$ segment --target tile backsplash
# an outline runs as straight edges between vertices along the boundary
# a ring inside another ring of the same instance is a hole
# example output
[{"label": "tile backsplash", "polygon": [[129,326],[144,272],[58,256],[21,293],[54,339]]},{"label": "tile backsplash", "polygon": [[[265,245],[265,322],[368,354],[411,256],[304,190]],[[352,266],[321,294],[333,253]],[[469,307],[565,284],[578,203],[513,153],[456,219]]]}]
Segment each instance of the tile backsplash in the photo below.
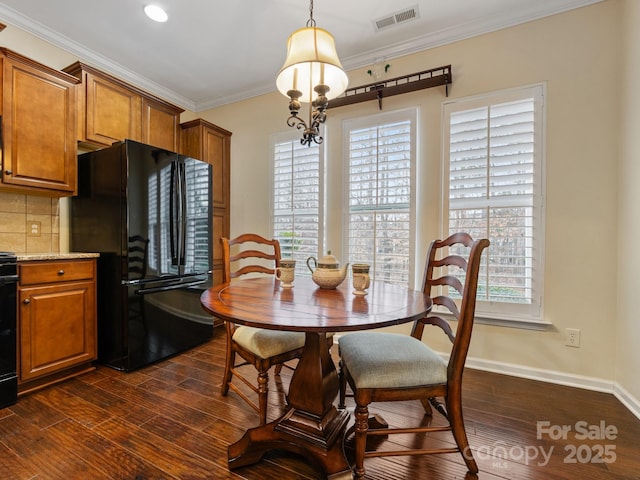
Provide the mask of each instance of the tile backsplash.
[{"label": "tile backsplash", "polygon": [[47,253],[60,251],[60,202],[59,198],[0,192],[0,251],[9,251],[17,253]]}]

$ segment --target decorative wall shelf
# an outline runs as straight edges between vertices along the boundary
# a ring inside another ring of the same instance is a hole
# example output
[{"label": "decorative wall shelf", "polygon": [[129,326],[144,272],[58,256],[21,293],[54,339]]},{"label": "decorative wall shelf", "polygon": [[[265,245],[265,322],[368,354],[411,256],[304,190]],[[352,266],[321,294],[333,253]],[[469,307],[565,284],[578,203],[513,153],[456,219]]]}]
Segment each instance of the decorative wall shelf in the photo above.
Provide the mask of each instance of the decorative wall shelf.
[{"label": "decorative wall shelf", "polygon": [[448,94],[448,85],[452,83],[451,65],[448,65],[407,75],[347,89],[342,95],[334,99],[330,100],[328,108],[332,108],[377,99],[379,107],[382,110],[382,98],[400,94],[407,93],[419,90],[444,85],[446,97]]}]

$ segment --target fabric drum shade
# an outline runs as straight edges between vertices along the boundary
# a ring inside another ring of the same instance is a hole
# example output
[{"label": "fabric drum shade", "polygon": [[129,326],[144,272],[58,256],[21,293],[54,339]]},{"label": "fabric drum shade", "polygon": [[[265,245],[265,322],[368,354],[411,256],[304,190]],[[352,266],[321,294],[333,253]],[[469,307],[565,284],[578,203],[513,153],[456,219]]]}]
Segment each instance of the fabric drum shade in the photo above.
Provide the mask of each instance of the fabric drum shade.
[{"label": "fabric drum shade", "polygon": [[306,27],[295,31],[288,39],[286,60],[276,79],[276,84],[279,91],[286,96],[289,90],[299,90],[302,94],[298,101],[305,103],[311,103],[315,95],[313,88],[317,85],[325,84],[331,89],[325,94],[329,100],[338,96],[346,90],[348,83],[348,78],[342,67],[336,51],[334,37],[327,31],[318,27]]}]

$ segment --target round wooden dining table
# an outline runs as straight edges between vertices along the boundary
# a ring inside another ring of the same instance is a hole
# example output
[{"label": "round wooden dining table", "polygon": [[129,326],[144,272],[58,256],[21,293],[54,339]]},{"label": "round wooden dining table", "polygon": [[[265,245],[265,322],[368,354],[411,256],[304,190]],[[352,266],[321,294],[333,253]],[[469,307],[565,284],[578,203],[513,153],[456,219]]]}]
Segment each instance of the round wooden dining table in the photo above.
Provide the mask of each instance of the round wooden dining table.
[{"label": "round wooden dining table", "polygon": [[241,439],[228,447],[228,464],[230,469],[256,463],[270,450],[281,449],[302,455],[327,474],[330,479],[351,478],[351,471],[343,449],[344,432],[350,415],[346,410],[338,410],[334,404],[339,388],[338,374],[326,342],[326,334],[378,328],[410,322],[420,318],[430,311],[432,304],[430,297],[422,292],[378,281],[371,281],[367,296],[353,295],[350,279],[346,279],[337,289],[321,289],[307,276],[298,275],[292,288],[282,288],[280,282],[275,276],[233,281],[210,288],[201,294],[201,304],[205,311],[222,320],[259,328],[305,332],[305,347],[290,382],[285,413],[276,420],[265,425],[249,428]]}]

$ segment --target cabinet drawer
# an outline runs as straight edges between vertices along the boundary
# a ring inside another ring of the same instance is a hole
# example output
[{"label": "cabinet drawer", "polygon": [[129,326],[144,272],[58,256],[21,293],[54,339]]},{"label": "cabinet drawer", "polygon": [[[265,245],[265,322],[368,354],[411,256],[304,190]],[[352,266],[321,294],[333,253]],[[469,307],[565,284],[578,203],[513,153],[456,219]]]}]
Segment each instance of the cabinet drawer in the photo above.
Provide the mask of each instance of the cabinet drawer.
[{"label": "cabinet drawer", "polygon": [[63,282],[90,279],[94,279],[94,260],[71,260],[57,261],[35,262],[28,262],[19,264],[20,270],[20,286],[48,283]]}]

